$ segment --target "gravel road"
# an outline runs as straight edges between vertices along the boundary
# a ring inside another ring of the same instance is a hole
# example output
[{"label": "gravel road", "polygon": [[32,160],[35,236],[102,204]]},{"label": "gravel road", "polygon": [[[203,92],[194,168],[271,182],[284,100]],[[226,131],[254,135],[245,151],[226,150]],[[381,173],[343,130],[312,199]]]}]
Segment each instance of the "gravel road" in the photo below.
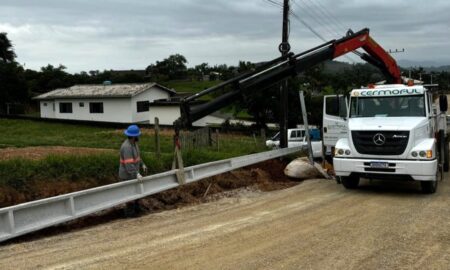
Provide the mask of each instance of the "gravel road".
[{"label": "gravel road", "polygon": [[422,195],[417,183],[363,182],[361,189],[349,191],[329,180],[310,180],[288,189],[265,193],[258,191],[243,190],[234,196],[203,204],[148,215],[134,219],[119,220],[85,229],[31,241],[0,246],[0,269],[182,269],[450,269],[450,180],[446,178],[435,195]]}]

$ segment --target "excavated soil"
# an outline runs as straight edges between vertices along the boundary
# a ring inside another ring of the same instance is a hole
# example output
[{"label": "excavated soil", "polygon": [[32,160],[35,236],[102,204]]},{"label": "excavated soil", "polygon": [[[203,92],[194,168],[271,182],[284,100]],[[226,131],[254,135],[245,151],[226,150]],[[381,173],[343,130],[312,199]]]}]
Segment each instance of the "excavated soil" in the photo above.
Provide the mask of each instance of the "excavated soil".
[{"label": "excavated soil", "polygon": [[[215,176],[177,188],[165,191],[139,200],[139,204],[141,211],[140,215],[174,209],[184,206],[204,203],[213,201],[227,197],[232,197],[243,191],[265,192],[288,188],[298,184],[299,182],[289,178],[283,174],[284,167],[288,164],[286,162],[276,159],[267,161],[241,169]],[[6,189],[0,190],[0,206],[3,207],[29,201],[90,188],[94,186],[94,181],[87,180],[74,182],[64,181],[56,183],[52,182],[47,184],[41,182],[30,187],[33,193],[20,193],[11,189]],[[125,204],[111,209],[55,227],[46,229],[32,234],[21,237],[13,241],[25,241],[96,225],[118,219],[126,218],[124,211]]]},{"label": "excavated soil", "polygon": [[450,195],[450,183],[447,173],[436,194],[430,195],[421,194],[419,182],[375,181],[363,180],[358,189],[348,190],[332,181],[320,179],[304,181],[301,185],[272,192],[253,191],[246,188],[232,191],[235,195],[202,204],[195,204],[178,209],[160,212],[131,219],[119,219],[96,226],[25,242],[7,244],[0,246],[0,269],[211,269],[355,269],[449,269],[450,261]]},{"label": "excavated soil", "polygon": [[0,160],[6,160],[14,158],[22,158],[26,157],[28,159],[36,160],[44,158],[49,155],[65,155],[69,154],[74,155],[87,155],[106,152],[114,151],[114,150],[94,148],[78,147],[52,146],[40,146],[36,147],[26,147],[22,148],[10,147],[0,149]]}]

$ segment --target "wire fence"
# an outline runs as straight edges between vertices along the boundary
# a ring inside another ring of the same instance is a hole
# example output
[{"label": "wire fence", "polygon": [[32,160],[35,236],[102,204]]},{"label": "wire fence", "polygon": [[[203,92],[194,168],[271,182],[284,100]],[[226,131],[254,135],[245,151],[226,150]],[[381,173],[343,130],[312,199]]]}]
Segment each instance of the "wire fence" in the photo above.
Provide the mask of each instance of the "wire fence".
[{"label": "wire fence", "polygon": [[218,139],[214,140],[212,134],[213,132],[211,128],[207,127],[192,131],[184,131],[180,132],[180,142],[183,148],[183,149],[188,150],[202,148],[212,147],[216,146],[217,148]]}]

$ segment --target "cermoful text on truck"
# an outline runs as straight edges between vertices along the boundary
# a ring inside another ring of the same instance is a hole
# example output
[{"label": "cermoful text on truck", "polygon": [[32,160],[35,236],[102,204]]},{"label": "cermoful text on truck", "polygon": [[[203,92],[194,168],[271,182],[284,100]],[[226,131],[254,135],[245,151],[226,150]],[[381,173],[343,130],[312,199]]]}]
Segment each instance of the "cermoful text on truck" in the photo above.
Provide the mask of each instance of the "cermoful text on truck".
[{"label": "cermoful text on truck", "polygon": [[344,97],[329,96],[325,98],[324,107],[324,136],[325,144],[333,145],[335,140],[333,163],[336,176],[346,188],[357,188],[361,177],[372,179],[402,179],[420,181],[423,193],[434,193],[443,170],[448,170],[448,146],[446,122],[447,100],[445,94],[439,97],[439,107],[433,103],[433,93],[422,85],[411,85],[396,84],[372,86],[364,89],[355,89],[350,92],[349,102],[345,101]]}]

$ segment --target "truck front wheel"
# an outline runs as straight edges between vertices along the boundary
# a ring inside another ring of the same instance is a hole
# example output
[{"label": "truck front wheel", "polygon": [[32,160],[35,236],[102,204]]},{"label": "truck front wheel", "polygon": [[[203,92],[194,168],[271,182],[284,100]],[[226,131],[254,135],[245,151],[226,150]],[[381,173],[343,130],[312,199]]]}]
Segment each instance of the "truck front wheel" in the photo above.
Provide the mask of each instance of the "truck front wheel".
[{"label": "truck front wheel", "polygon": [[445,140],[444,148],[444,152],[443,157],[444,157],[443,162],[443,167],[445,172],[448,172],[449,170],[449,144],[448,140]]},{"label": "truck front wheel", "polygon": [[346,189],[354,189],[358,187],[360,178],[356,176],[350,176],[348,177],[341,177],[341,181],[343,185]]},{"label": "truck front wheel", "polygon": [[423,193],[428,194],[432,194],[436,192],[438,183],[438,180],[434,181],[421,181],[421,188]]}]

